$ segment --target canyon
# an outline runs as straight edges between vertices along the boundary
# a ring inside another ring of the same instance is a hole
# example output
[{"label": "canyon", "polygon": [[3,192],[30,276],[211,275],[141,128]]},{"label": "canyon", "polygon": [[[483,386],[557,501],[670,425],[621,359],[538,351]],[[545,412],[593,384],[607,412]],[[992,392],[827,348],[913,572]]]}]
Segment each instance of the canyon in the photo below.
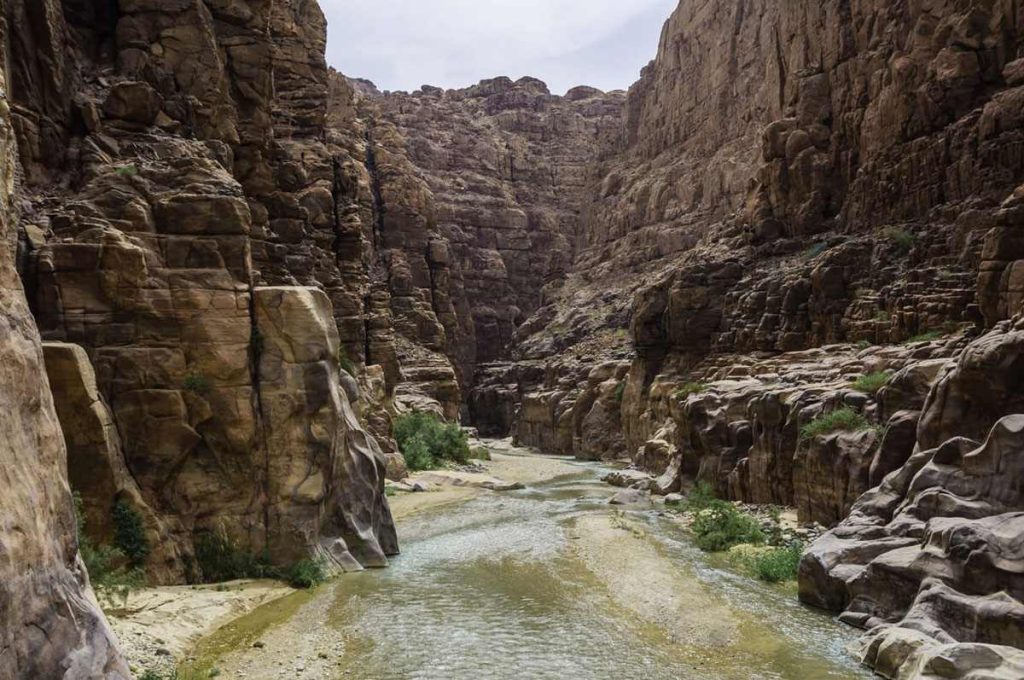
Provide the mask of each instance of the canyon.
[{"label": "canyon", "polygon": [[[386,567],[400,547],[383,482],[407,474],[391,428],[397,414],[423,410],[526,447],[589,461],[629,461],[636,488],[666,496],[706,482],[723,499],[795,508],[801,520],[828,530],[809,546],[800,566],[799,599],[865,631],[863,661],[888,678],[1024,678],[1024,13],[1017,0],[682,1],[664,26],[657,55],[627,92],[578,87],[556,96],[537,78],[492,78],[466,88],[389,92],[326,65],[326,19],[313,0],[0,0],[0,330],[0,678],[130,678],[131,674],[91,589],[78,542],[110,543],[118,530],[111,507],[131,506],[151,547],[140,566],[151,586],[203,582],[205,548],[217,540],[281,566],[318,558],[338,572]],[[821,434],[808,427],[837,412],[853,413],[859,425]],[[76,532],[75,497],[85,534]]]}]

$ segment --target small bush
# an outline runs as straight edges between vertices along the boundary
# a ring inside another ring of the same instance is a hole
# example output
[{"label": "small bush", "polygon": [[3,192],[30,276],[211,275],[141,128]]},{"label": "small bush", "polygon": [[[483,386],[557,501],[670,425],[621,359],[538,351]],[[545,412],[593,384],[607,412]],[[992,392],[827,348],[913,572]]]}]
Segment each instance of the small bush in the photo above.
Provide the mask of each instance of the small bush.
[{"label": "small bush", "polygon": [[355,364],[348,357],[344,347],[339,349],[338,359],[339,365],[345,372],[354,377],[357,375]]},{"label": "small bush", "polygon": [[856,432],[871,429],[872,425],[863,415],[848,407],[844,407],[828,413],[823,414],[803,426],[800,431],[801,439],[805,440],[839,431],[847,431]]},{"label": "small bush", "polygon": [[771,583],[790,581],[796,580],[800,561],[804,551],[804,544],[799,541],[794,541],[787,546],[769,549],[754,556],[750,559],[750,569],[760,580]]},{"label": "small bush", "polygon": [[617,386],[614,395],[616,402],[621,404],[623,400],[626,386],[626,382],[620,382]]},{"label": "small bush", "polygon": [[145,583],[144,573],[138,569],[126,569],[125,564],[127,558],[121,550],[110,546],[94,545],[86,534],[84,514],[82,510],[82,502],[80,494],[74,493],[74,507],[76,522],[76,531],[80,553],[94,589],[101,599],[119,599],[123,602],[133,591],[142,587]]},{"label": "small bush", "polygon": [[750,544],[759,545],[764,543],[765,537],[757,521],[739,510],[729,502],[719,500],[709,501],[707,506],[695,513],[694,521],[691,528],[695,536],[695,542],[700,549],[706,552],[721,552],[740,544]]},{"label": "small bush", "polygon": [[872,347],[872,343],[867,340],[860,340],[855,345],[857,349],[862,351],[871,347]]},{"label": "small bush", "polygon": [[119,167],[115,170],[115,174],[121,177],[135,177],[138,173],[138,168],[133,164],[132,164]]},{"label": "small bush", "polygon": [[875,372],[860,377],[850,385],[854,389],[871,395],[875,394],[888,383],[892,376],[891,372]]},{"label": "small bush", "polygon": [[215,583],[240,579],[261,578],[276,578],[280,575],[276,569],[269,564],[269,560],[263,557],[258,557],[240,548],[236,542],[223,531],[215,531],[199,535],[195,542],[196,558],[204,583]]},{"label": "small bush", "polygon": [[465,464],[470,458],[468,438],[458,425],[445,423],[432,414],[418,412],[399,416],[394,422],[394,436],[410,470],[421,470],[435,468],[447,460]]},{"label": "small bush", "polygon": [[706,508],[718,500],[711,484],[705,481],[699,481],[687,496],[684,503],[685,509],[692,512],[695,512]]},{"label": "small bush", "polygon": [[150,553],[150,547],[141,515],[126,499],[119,499],[114,505],[112,513],[115,530],[115,546],[122,551],[129,560],[132,567],[140,567],[144,565]]},{"label": "small bush", "polygon": [[210,392],[212,387],[208,379],[203,375],[199,373],[191,373],[185,377],[183,384],[186,391],[202,395]]},{"label": "small bush", "polygon": [[688,382],[675,392],[674,395],[677,399],[681,400],[685,399],[691,395],[703,393],[708,389],[705,384],[696,382]]},{"label": "small bush", "polygon": [[284,579],[288,584],[295,588],[302,589],[310,589],[326,581],[327,579],[327,572],[323,561],[319,559],[307,559],[299,562],[291,567],[285,572]]},{"label": "small bush", "polygon": [[941,339],[946,335],[942,332],[937,330],[932,330],[914,336],[907,340],[905,344],[913,344],[925,342],[930,342]]},{"label": "small bush", "polygon": [[904,255],[908,254],[912,249],[916,240],[916,236],[912,233],[904,229],[893,227],[885,230],[885,235],[894,245],[895,249],[899,254]]}]

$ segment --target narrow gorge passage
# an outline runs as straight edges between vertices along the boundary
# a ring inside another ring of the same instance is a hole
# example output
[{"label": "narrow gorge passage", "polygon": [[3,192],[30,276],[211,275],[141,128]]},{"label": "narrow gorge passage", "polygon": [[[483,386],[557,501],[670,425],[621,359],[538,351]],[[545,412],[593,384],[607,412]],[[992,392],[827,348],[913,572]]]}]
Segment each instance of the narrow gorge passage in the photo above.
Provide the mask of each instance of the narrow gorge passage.
[{"label": "narrow gorge passage", "polygon": [[[787,588],[769,586],[726,569],[693,546],[684,529],[657,509],[621,510],[607,504],[612,489],[598,480],[607,469],[595,464],[564,461],[557,476],[517,491],[488,494],[419,513],[399,523],[404,552],[386,569],[345,576],[320,589],[285,620],[265,630],[245,630],[261,623],[268,612],[258,612],[225,631],[237,649],[220,659],[205,659],[226,677],[254,680],[276,678],[523,678],[770,679],[842,679],[870,677],[844,649],[856,636],[826,615],[801,607]],[[219,643],[215,638],[205,646],[208,658]]]}]

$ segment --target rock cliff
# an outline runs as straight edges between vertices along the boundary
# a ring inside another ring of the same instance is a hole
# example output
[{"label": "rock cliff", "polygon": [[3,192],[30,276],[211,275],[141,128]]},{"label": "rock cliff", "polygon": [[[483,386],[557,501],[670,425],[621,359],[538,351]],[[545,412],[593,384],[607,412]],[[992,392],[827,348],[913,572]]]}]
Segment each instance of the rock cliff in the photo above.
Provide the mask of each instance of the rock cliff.
[{"label": "rock cliff", "polygon": [[[12,485],[11,516],[28,523],[6,564],[35,585],[4,590],[0,660],[17,676],[77,664],[113,678],[124,672],[78,565],[68,485],[79,493],[90,537],[110,540],[113,502],[135,507],[153,546],[144,567],[154,584],[203,579],[196,546],[214,533],[282,565],[315,554],[344,569],[382,566],[398,549],[382,479],[403,469],[390,432],[393,413],[424,408],[545,450],[592,459],[625,459],[653,474],[663,494],[705,480],[727,499],[795,505],[803,519],[834,527],[803,560],[801,596],[873,631],[865,658],[890,677],[986,663],[1013,674],[1021,594],[1013,584],[1024,500],[997,479],[1018,477],[1024,252],[1024,16],[1017,0],[681,2],[665,25],[657,55],[628,93],[578,87],[559,97],[538,80],[497,78],[461,89],[387,93],[326,67],[324,18],[315,2],[289,0],[3,0],[5,63],[2,215],[7,244],[0,260],[7,377],[0,388]],[[62,642],[40,655],[38,640],[12,633],[29,620]],[[858,426],[821,434],[808,427],[842,409]],[[43,621],[54,599],[75,603],[74,615]],[[959,612],[954,626],[938,610]],[[23,516],[30,501],[44,512]]]}]

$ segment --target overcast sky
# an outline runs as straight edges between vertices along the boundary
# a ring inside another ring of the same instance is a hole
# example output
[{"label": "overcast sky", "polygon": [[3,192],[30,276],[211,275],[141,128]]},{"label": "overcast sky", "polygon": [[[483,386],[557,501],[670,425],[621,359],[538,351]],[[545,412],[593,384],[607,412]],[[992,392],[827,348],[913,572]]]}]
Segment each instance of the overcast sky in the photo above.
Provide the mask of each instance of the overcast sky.
[{"label": "overcast sky", "polygon": [[638,78],[640,69],[655,56],[661,28],[679,0],[319,0],[328,17],[328,62],[346,75],[371,79],[382,89],[412,91],[425,84],[449,88],[470,86],[482,79],[506,74],[514,79],[527,75],[543,79],[557,95],[576,85],[590,85],[606,90],[629,87]]}]

